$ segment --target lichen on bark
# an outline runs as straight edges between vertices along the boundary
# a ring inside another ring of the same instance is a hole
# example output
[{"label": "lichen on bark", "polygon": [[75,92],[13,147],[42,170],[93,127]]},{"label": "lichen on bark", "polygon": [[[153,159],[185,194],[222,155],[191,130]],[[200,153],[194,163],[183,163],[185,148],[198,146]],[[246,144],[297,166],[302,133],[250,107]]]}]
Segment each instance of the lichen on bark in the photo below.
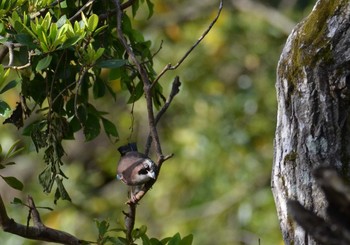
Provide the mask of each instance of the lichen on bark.
[{"label": "lichen on bark", "polygon": [[325,202],[323,194],[315,184],[312,175],[313,168],[322,165],[333,166],[349,178],[350,135],[348,119],[350,96],[350,5],[349,1],[339,1],[319,0],[308,17],[297,25],[290,35],[282,52],[277,70],[277,79],[276,84],[278,104],[277,123],[275,139],[274,165],[272,175],[272,187],[285,244],[317,244],[312,238],[289,220],[286,205],[288,199],[298,200],[301,204],[319,214],[324,215]]}]

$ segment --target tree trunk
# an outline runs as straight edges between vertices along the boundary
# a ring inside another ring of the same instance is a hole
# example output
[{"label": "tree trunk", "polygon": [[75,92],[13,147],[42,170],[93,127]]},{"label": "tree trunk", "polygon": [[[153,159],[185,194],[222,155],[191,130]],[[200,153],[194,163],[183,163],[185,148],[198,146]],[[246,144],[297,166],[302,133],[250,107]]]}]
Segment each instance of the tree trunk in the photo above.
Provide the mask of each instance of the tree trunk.
[{"label": "tree trunk", "polygon": [[297,25],[290,35],[282,52],[278,66],[276,87],[277,91],[278,106],[277,125],[275,137],[275,149],[272,176],[272,187],[283,237],[286,244],[319,244],[291,219],[287,212],[287,203],[289,199],[296,200],[305,207],[320,216],[325,217],[326,202],[322,193],[312,177],[312,170],[319,166],[331,166],[335,168],[344,176],[349,178],[350,148],[349,108],[350,102],[350,2],[346,0],[319,0],[309,16],[302,22]]}]

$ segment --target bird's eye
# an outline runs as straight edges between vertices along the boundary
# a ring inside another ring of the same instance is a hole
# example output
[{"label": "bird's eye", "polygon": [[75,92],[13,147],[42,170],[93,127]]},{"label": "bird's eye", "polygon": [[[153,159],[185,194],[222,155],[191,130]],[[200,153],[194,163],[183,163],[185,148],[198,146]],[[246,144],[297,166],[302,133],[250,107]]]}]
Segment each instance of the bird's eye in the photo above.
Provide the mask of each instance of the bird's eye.
[{"label": "bird's eye", "polygon": [[145,175],[149,172],[148,171],[146,168],[142,168],[141,171],[140,169],[138,173],[141,175]]}]

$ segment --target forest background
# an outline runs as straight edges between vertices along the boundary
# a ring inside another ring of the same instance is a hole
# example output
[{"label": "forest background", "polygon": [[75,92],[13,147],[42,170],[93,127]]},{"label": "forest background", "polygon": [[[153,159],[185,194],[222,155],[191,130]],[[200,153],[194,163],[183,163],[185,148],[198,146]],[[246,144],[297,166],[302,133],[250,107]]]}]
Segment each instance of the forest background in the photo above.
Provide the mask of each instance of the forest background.
[{"label": "forest background", "polygon": [[[179,69],[167,73],[162,83],[165,90],[169,88],[175,75],[179,75],[182,82],[181,89],[159,126],[164,152],[176,154],[164,164],[157,183],[142,201],[137,210],[136,227],[144,225],[148,226],[148,235],[160,238],[173,235],[178,232],[183,235],[194,234],[194,244],[283,244],[270,187],[270,180],[273,152],[273,140],[276,121],[276,97],[275,86],[277,62],[284,44],[293,27],[309,13],[316,1],[294,0],[226,0],[218,22],[201,44],[197,47]],[[118,124],[120,140],[114,145],[104,133],[90,142],[85,142],[83,135],[76,134],[77,140],[66,141],[64,146],[66,151],[64,171],[70,178],[64,183],[74,203],[60,200],[57,205],[53,204],[53,193],[48,195],[43,192],[38,180],[38,174],[45,168],[45,164],[28,137],[24,137],[12,124],[1,125],[0,142],[5,151],[20,137],[27,148],[15,160],[17,164],[2,170],[1,175],[14,175],[26,185],[22,192],[10,189],[4,182],[0,181],[1,193],[5,202],[10,203],[14,197],[25,199],[27,194],[32,195],[38,206],[50,206],[54,211],[40,210],[44,223],[48,226],[67,231],[86,240],[96,240],[97,232],[94,220],[108,220],[113,228],[123,221],[122,211],[125,207],[127,188],[115,179],[116,167],[119,156],[117,147],[126,143],[130,134],[131,116],[131,105],[123,107],[115,105],[126,103],[127,93],[121,90],[119,82],[115,81],[113,88],[117,93],[117,101],[105,98],[96,102],[102,110],[110,112],[108,119]],[[154,51],[162,48],[154,59],[155,69],[159,72],[167,63],[176,63],[205,30],[217,13],[219,1],[199,0],[194,1],[154,0],[154,16],[147,21],[147,9],[136,16],[135,23],[145,36],[152,41]],[[148,131],[145,124],[147,120],[143,104],[144,98],[134,106],[134,137],[142,151]],[[17,205],[7,205],[8,214],[18,222],[26,224],[27,208]],[[0,232],[1,244],[39,244],[4,232]],[[18,100],[16,91],[10,91],[1,96],[14,109]]]}]

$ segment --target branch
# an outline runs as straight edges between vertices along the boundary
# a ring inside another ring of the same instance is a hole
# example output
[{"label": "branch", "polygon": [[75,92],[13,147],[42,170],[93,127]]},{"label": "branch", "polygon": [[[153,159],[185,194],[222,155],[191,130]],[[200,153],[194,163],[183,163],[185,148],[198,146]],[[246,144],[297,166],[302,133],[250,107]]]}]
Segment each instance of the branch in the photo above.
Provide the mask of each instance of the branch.
[{"label": "branch", "polygon": [[139,73],[144,86],[144,91],[146,99],[148,116],[148,121],[151,134],[154,144],[158,159],[162,158],[163,156],[158,134],[155,124],[155,119],[153,109],[152,93],[151,92],[152,88],[152,84],[149,79],[147,72],[145,68],[137,59],[134,53],[131,48],[128,44],[121,27],[123,11],[119,0],[114,0],[114,4],[116,5],[117,11],[117,29],[118,37],[130,58],[133,64],[135,65],[138,72]]},{"label": "branch", "polygon": [[85,4],[70,18],[69,19],[70,22],[74,22],[86,8],[93,4],[93,2],[96,0],[90,0]]},{"label": "branch", "polygon": [[[150,131],[147,140],[146,149],[145,151],[148,156],[153,141],[154,147],[158,158],[156,162],[158,167],[157,176],[158,177],[160,169],[164,161],[165,161],[173,156],[173,154],[165,156],[163,155],[159,138],[156,126],[160,119],[168,109],[174,97],[178,94],[181,83],[179,77],[175,77],[173,84],[172,89],[166,102],[158,113],[156,117],[154,116],[152,96],[152,91],[153,85],[157,83],[160,78],[164,75],[167,70],[173,70],[180,66],[183,62],[193,50],[204,38],[209,32],[217,20],[221,12],[223,4],[223,0],[220,0],[220,4],[218,13],[207,29],[192,47],[184,55],[175,66],[168,65],[158,76],[152,83],[150,80],[147,71],[143,64],[138,61],[132,49],[128,44],[127,40],[124,35],[121,25],[122,21],[123,9],[119,0],[113,0],[116,7],[117,27],[118,38],[125,49],[131,61],[135,66],[141,78],[142,83],[147,105],[148,121]],[[132,232],[134,228],[136,212],[136,205],[151,188],[156,181],[156,179],[146,183],[139,192],[135,193],[132,199],[130,199],[127,203],[129,207],[129,212],[125,213],[126,237],[128,244],[132,244]]]},{"label": "branch", "polygon": [[174,66],[169,63],[170,64],[167,64],[159,74],[155,80],[153,81],[152,86],[157,83],[160,78],[168,71],[170,70],[174,70],[178,68],[188,56],[199,44],[205,37],[210,31],[214,25],[217,21],[221,13],[223,6],[223,0],[220,0],[220,2],[218,12],[216,16],[213,21],[212,21],[208,27],[203,33],[201,36],[193,45],[184,55]]},{"label": "branch", "polygon": [[[176,76],[173,82],[171,91],[167,100],[163,106],[158,113],[155,119],[155,125],[156,127],[160,119],[164,114],[167,110],[171,103],[174,97],[178,94],[179,90],[179,88],[181,85],[181,83],[178,76]],[[148,155],[149,155],[150,147],[151,147],[152,139],[151,135],[149,132],[145,149],[145,154]],[[161,166],[158,162],[158,166],[161,167]]]},{"label": "branch", "polygon": [[29,239],[41,241],[51,242],[70,245],[78,245],[87,243],[66,232],[50,228],[45,226],[42,222],[38,211],[37,210],[32,197],[28,196],[28,205],[31,211],[33,219],[34,226],[30,226],[24,225],[17,223],[12,219],[8,217],[5,206],[2,199],[0,194],[0,225],[2,229],[6,232],[10,233]]},{"label": "branch", "polygon": [[4,68],[8,68],[16,70],[21,70],[31,66],[31,57],[35,55],[34,51],[29,51],[28,54],[28,63],[25,64],[20,66],[14,66],[12,65],[13,61],[13,46],[6,46],[8,47],[9,55],[9,61],[8,65],[4,66]]}]

